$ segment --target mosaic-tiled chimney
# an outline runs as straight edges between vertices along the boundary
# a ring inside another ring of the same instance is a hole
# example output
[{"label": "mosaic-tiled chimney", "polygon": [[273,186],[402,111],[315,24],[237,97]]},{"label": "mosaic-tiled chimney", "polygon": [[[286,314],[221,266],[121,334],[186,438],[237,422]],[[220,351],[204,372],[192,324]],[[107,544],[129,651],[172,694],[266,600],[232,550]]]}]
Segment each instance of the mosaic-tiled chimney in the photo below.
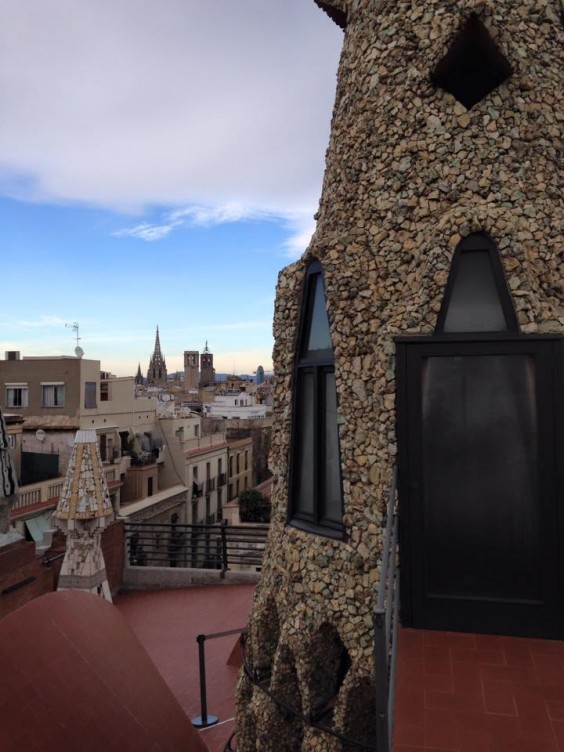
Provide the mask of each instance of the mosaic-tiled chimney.
[{"label": "mosaic-tiled chimney", "polygon": [[10,455],[8,438],[4,418],[0,409],[0,547],[21,540],[21,536],[15,529],[10,527],[10,510],[17,498],[18,486],[15,469]]},{"label": "mosaic-tiled chimney", "polygon": [[79,430],[76,435],[72,453],[64,483],[55,514],[56,519],[63,521],[67,534],[66,550],[58,584],[58,590],[71,589],[79,589],[96,594],[112,602],[101,545],[102,532],[114,514],[103,468],[95,430]]},{"label": "mosaic-tiled chimney", "polygon": [[[465,588],[481,565],[518,588],[544,550],[538,532],[552,528],[526,509],[513,513],[505,496],[524,497],[543,466],[546,478],[555,479],[555,435],[529,426],[563,412],[554,377],[562,363],[561,335],[564,331],[561,180],[557,166],[562,90],[559,65],[562,24],[558,0],[430,0],[416,2],[365,0],[317,0],[317,4],[345,31],[317,229],[304,256],[279,274],[274,325],[276,382],[273,445],[273,516],[266,558],[249,625],[248,660],[256,682],[303,717],[292,715],[243,674],[238,689],[238,749],[242,752],[362,749],[374,744],[373,614],[380,570],[386,504],[394,466],[399,464],[400,552],[403,623],[443,628],[423,587],[435,582],[439,601],[454,581],[462,612],[471,620],[471,598]],[[496,486],[497,518],[484,525],[474,548],[463,541],[476,523],[464,514],[482,514],[483,501],[504,471],[508,480]],[[484,423],[470,431],[472,446],[450,425],[463,379],[471,408],[463,419]],[[476,459],[450,497],[427,467],[444,473],[447,488],[462,456]],[[495,626],[485,622],[482,631],[525,631],[525,621],[510,613]],[[322,705],[330,708],[327,723],[340,738],[314,728],[308,722]],[[428,516],[414,497],[435,492],[439,513]],[[508,400],[520,406],[535,402],[520,413],[490,419]],[[509,530],[516,549],[496,558],[496,542]],[[488,583],[474,583],[476,611],[488,600]],[[483,470],[500,447],[510,447],[499,466]],[[426,610],[419,623],[413,596],[417,586]],[[477,504],[465,502],[468,485],[477,484]],[[448,602],[449,618],[456,620],[457,609]],[[464,550],[468,560],[456,560],[456,550]],[[462,620],[447,627],[465,629]],[[473,551],[484,551],[482,564]]]}]

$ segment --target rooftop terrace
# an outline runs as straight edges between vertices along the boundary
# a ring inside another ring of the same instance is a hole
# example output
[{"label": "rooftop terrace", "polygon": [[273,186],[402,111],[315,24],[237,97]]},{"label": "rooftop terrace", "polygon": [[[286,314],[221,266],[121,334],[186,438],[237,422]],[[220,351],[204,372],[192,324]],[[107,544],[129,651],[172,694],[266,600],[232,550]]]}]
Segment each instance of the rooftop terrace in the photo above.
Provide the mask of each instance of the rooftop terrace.
[{"label": "rooftop terrace", "polygon": [[[246,626],[249,615],[255,585],[231,585],[198,587],[171,590],[132,592],[120,595],[114,600],[116,605],[137,635],[189,719],[200,716],[200,704],[197,635],[226,631]],[[219,717],[219,724],[199,731],[210,752],[220,752],[234,730],[235,690],[239,668],[226,664],[238,641],[236,636],[232,636],[205,642],[208,712]]]}]

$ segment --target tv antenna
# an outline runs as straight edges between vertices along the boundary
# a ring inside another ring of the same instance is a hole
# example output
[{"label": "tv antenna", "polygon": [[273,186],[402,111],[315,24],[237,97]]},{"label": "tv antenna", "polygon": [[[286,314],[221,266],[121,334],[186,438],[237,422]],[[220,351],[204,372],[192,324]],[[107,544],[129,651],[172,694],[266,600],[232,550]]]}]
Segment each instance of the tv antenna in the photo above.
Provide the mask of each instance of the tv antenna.
[{"label": "tv antenna", "polygon": [[79,323],[75,321],[71,324],[66,322],[65,327],[67,328],[71,328],[74,333],[76,337],[76,341],[75,354],[78,358],[82,358],[84,354],[84,350],[80,347],[79,342],[82,339],[79,335]]}]

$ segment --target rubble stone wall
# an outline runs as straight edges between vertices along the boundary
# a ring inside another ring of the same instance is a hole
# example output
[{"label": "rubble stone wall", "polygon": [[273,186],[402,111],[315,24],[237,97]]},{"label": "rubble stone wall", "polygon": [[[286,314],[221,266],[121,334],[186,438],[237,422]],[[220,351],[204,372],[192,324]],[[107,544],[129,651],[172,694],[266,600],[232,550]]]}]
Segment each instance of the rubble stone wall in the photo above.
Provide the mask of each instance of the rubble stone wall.
[{"label": "rubble stone wall", "polygon": [[[562,27],[557,0],[425,0],[341,0],[322,4],[348,12],[326,168],[315,233],[303,258],[280,273],[276,298],[274,366],[277,375],[272,446],[274,473],[272,500],[273,517],[265,564],[250,621],[249,660],[270,679],[270,689],[298,705],[307,717],[315,698],[315,671],[320,657],[346,652],[350,665],[338,695],[333,728],[362,742],[373,738],[373,642],[372,615],[379,576],[385,506],[397,451],[395,405],[395,335],[427,335],[434,331],[454,251],[460,240],[472,232],[487,232],[499,251],[522,333],[564,332],[561,180],[557,166],[560,144]],[[342,542],[303,532],[287,525],[288,488],[294,360],[303,284],[307,264],[316,257],[322,263],[333,347],[339,406],[345,537]],[[475,11],[514,70],[510,78],[469,110],[448,93],[431,85],[430,75],[466,19]],[[241,751],[348,750],[347,744],[286,717],[269,698],[242,676],[238,696],[238,747]]]}]

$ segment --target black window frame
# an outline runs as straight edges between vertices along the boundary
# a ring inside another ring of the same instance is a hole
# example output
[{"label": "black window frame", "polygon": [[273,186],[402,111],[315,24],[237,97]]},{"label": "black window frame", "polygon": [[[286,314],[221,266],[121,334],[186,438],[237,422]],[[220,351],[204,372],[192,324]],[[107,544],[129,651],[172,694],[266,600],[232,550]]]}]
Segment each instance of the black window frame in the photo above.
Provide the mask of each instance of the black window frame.
[{"label": "black window frame", "polygon": [[[334,350],[321,356],[312,356],[306,354],[308,331],[308,325],[311,320],[317,282],[319,276],[325,291],[322,263],[314,259],[307,267],[303,284],[293,383],[291,446],[289,469],[289,500],[287,514],[287,524],[298,529],[325,537],[342,540],[346,534],[342,520],[344,513],[344,502],[341,463],[339,463],[340,522],[325,517],[325,507],[323,503],[324,487],[324,450],[326,403],[325,375],[329,373],[335,373]],[[299,423],[304,395],[301,386],[303,374],[313,373],[313,387],[314,395],[312,415],[313,419],[313,512],[309,513],[298,507],[299,494],[298,490],[301,449]],[[338,454],[340,458],[340,444],[337,427]],[[338,411],[338,392],[335,397]]]},{"label": "black window frame", "polygon": [[29,388],[27,384],[23,384],[13,385],[8,382],[5,386],[5,407],[12,409],[12,408],[17,409],[28,408],[29,404]]}]

